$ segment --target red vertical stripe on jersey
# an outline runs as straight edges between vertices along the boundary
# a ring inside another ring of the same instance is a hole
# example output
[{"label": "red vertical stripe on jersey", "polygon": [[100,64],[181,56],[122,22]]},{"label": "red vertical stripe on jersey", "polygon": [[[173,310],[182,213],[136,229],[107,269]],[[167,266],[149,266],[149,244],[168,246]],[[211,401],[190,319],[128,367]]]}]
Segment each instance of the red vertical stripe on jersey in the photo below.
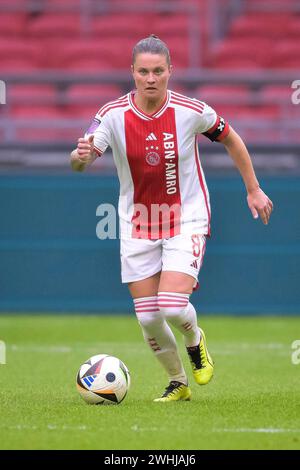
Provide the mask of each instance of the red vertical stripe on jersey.
[{"label": "red vertical stripe on jersey", "polygon": [[132,237],[137,238],[147,238],[154,239],[171,237],[180,233],[181,204],[179,183],[178,150],[174,108],[168,108],[160,117],[148,121],[137,116],[131,109],[125,112],[125,125],[126,153],[132,177],[134,188],[134,213],[132,218],[133,226]]},{"label": "red vertical stripe on jersey", "polygon": [[208,200],[207,194],[201,171],[199,157],[198,151],[197,136],[195,139],[195,157],[197,168],[198,175],[200,184],[203,194],[207,211],[208,221],[208,236],[212,235],[211,234],[211,229],[210,225],[211,215]]}]

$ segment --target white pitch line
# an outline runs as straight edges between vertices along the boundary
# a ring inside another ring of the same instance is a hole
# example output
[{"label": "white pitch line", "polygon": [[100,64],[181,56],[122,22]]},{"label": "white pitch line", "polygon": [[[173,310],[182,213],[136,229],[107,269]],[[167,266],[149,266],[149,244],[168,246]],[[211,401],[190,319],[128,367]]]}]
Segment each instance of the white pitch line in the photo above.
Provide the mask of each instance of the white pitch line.
[{"label": "white pitch line", "polygon": [[[59,431],[70,431],[75,430],[84,431],[93,429],[85,425],[71,426],[67,425],[46,424],[42,426],[31,425],[17,424],[15,425],[0,425],[0,429],[13,430],[19,431],[30,430],[32,431],[37,430],[42,431],[40,430]],[[148,432],[153,431],[151,432],[161,431],[166,428],[150,427],[141,427],[136,424],[131,426],[130,430],[137,432]],[[107,428],[102,428],[102,429],[97,426],[97,431],[101,430],[103,431]]]},{"label": "white pitch line", "polygon": [[[42,426],[30,425],[18,424],[13,425],[0,425],[1,430],[2,429],[18,431],[27,431],[25,430],[38,431],[46,430],[53,431],[88,431],[92,429],[92,428],[85,425],[72,426],[70,425],[64,425],[46,424]],[[210,430],[208,428],[205,432],[210,433],[252,433],[275,434],[282,434],[295,433],[300,434],[300,429],[268,428],[218,428]],[[131,425],[130,430],[136,432],[151,432],[164,431],[166,428],[156,427],[141,427],[136,424],[132,426]],[[97,427],[98,432],[101,428]],[[104,427],[102,430],[104,431]]]},{"label": "white pitch line", "polygon": [[38,430],[40,431],[44,429],[53,430],[65,431],[76,430],[83,431],[88,430],[88,427],[84,425],[73,426],[65,425],[60,425],[48,424],[43,426],[27,425],[19,424],[15,424],[17,425],[10,425],[6,426],[4,425],[0,425],[0,428],[8,430],[15,430],[19,431],[30,430]]},{"label": "white pitch line", "polygon": [[68,346],[58,345],[59,346],[51,345],[44,346],[34,345],[19,345],[11,344],[13,345],[8,345],[8,349],[11,349],[12,352],[27,352],[48,353],[69,353],[73,351],[73,348]]},{"label": "white pitch line", "polygon": [[231,346],[235,346],[236,345],[238,349],[252,349],[253,351],[253,348],[259,349],[263,349],[263,350],[267,349],[272,350],[281,349],[287,346],[282,343],[231,343]]},{"label": "white pitch line", "polygon": [[88,429],[87,426],[84,425],[74,426],[63,425],[63,426],[48,424],[47,427],[47,429],[52,430],[86,430]]},{"label": "white pitch line", "polygon": [[[7,345],[7,349],[13,352],[24,352],[49,353],[61,353],[63,354],[75,351],[86,351],[88,354],[99,353],[99,350],[104,351],[112,351],[111,354],[113,354],[114,349],[110,343],[104,343],[99,341],[99,345],[91,345],[87,346],[76,344],[71,346],[63,345],[34,345],[30,344],[26,345],[22,344],[17,345],[15,344]],[[219,345],[210,348],[211,352],[215,354],[226,355],[235,355],[238,353],[248,352],[250,349],[252,352],[267,351],[271,351],[280,355],[290,352],[289,345],[285,345],[280,343],[243,343],[237,344],[231,343],[227,343],[223,345],[225,346]],[[132,352],[137,352],[140,354],[147,352],[146,348],[142,349],[140,344],[134,345],[131,343],[122,343],[122,345]]]},{"label": "white pitch line", "polygon": [[135,424],[136,425],[131,426],[130,430],[137,432],[149,432],[164,431],[165,429],[166,428],[150,427],[141,427]]},{"label": "white pitch line", "polygon": [[[104,343],[99,341],[99,345],[92,345],[86,346],[75,344],[71,346],[63,345],[38,345],[26,344],[28,345],[20,344],[7,344],[6,346],[9,351],[16,353],[25,353],[29,352],[40,353],[47,353],[45,354],[54,353],[66,353],[82,351],[89,355],[104,353],[114,355],[112,354],[117,354],[117,347],[111,343]],[[122,346],[129,350],[130,352],[139,354],[148,353],[148,348],[141,349],[141,344],[133,345],[130,343],[122,343]]]},{"label": "white pitch line", "polygon": [[225,433],[300,433],[300,429],[293,429],[273,428],[231,428],[233,429],[227,428],[223,428],[225,429],[215,429],[211,430],[214,432]]}]

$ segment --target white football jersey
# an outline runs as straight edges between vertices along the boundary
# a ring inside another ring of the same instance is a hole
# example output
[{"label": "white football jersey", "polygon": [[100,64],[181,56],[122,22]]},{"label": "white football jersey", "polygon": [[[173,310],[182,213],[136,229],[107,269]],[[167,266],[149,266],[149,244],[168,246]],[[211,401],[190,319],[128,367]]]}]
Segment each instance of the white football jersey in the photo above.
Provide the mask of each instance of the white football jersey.
[{"label": "white football jersey", "polygon": [[168,238],[184,232],[210,235],[210,221],[211,215],[209,195],[198,152],[197,135],[204,134],[213,141],[223,139],[229,133],[229,125],[209,106],[205,103],[168,90],[166,98],[160,109],[152,115],[146,114],[137,107],[134,100],[134,91],[114,101],[108,103],[99,110],[86,135],[94,134],[95,150],[100,157],[108,146],[111,147],[120,183],[119,213],[121,237],[157,239]]}]

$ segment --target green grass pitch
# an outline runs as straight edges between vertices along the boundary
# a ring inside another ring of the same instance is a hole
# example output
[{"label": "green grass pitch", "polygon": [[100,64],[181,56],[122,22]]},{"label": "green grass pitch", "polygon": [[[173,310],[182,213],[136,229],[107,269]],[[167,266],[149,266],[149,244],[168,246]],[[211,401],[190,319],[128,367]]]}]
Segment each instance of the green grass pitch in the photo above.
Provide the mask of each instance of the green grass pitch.
[{"label": "green grass pitch", "polygon": [[[52,315],[34,316],[1,315],[0,320],[0,339],[6,343],[6,364],[0,364],[0,449],[146,449],[157,450],[170,449],[300,449],[300,418],[299,409],[300,365],[291,364],[292,341],[300,338],[300,317],[203,317],[199,322],[206,332],[209,349],[216,363],[215,376],[209,384],[201,387],[193,382],[190,366],[184,350],[182,338],[177,335],[192,390],[192,401],[165,404],[152,402],[154,398],[161,395],[168,382],[166,375],[143,341],[141,332],[134,316],[100,316]],[[132,387],[123,402],[116,406],[88,406],[79,395],[75,386],[75,379],[79,366],[93,354],[108,353],[123,360],[131,372]]]}]

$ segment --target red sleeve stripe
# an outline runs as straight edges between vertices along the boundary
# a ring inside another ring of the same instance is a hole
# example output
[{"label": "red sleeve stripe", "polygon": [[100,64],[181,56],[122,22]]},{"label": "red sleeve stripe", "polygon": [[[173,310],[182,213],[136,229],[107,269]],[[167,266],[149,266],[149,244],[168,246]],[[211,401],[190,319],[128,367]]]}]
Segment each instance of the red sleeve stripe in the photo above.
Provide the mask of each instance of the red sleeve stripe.
[{"label": "red sleeve stripe", "polygon": [[123,103],[125,104],[119,104],[113,105],[106,107],[103,111],[102,109],[101,113],[99,112],[96,114],[99,114],[101,118],[104,117],[105,114],[112,109],[121,108],[128,106],[128,103]]},{"label": "red sleeve stripe", "polygon": [[194,107],[202,111],[203,111],[204,107],[204,105],[200,105],[196,102],[191,101],[189,100],[185,100],[175,97],[173,97],[172,100],[178,101],[178,102],[186,104]]},{"label": "red sleeve stripe", "polygon": [[175,95],[172,91],[172,98],[183,102],[187,102],[200,107],[203,108],[205,104],[206,103],[201,102],[201,101],[190,98],[182,95],[176,94]]},{"label": "red sleeve stripe", "polygon": [[194,106],[192,106],[189,104],[178,101],[174,99],[171,99],[170,103],[176,104],[181,106],[187,108],[191,109],[199,113],[199,114],[203,114],[203,109],[197,108]]},{"label": "red sleeve stripe", "polygon": [[98,114],[102,113],[108,107],[115,105],[126,103],[128,103],[128,97],[126,94],[125,98],[120,98],[117,100],[112,101],[107,103],[99,109]]},{"label": "red sleeve stripe", "polygon": [[199,100],[182,95],[174,92],[172,92],[173,98],[178,99],[178,100],[191,103],[192,105],[196,105],[202,108],[204,108],[205,104],[206,103],[202,102]]},{"label": "red sleeve stripe", "polygon": [[98,157],[100,157],[103,153],[101,150],[94,145],[94,150]]},{"label": "red sleeve stripe", "polygon": [[126,94],[118,98],[117,101],[119,100],[120,101],[125,100],[123,99],[128,99],[128,93],[126,93]]},{"label": "red sleeve stripe", "polygon": [[[110,102],[106,104],[100,108],[98,110],[97,114],[99,114],[103,112],[103,110],[104,112],[106,108],[110,106],[119,104],[120,103],[116,101],[114,102]],[[124,101],[120,102],[123,103],[123,102]]]},{"label": "red sleeve stripe", "polygon": [[120,105],[118,104],[123,104],[127,103],[127,100],[122,100],[120,101],[113,101],[106,104],[100,108],[98,112],[99,114],[106,110],[106,108],[110,107],[111,106]]},{"label": "red sleeve stripe", "polygon": [[125,95],[114,100],[108,102],[104,105],[102,106],[104,107],[108,105],[120,102],[127,101],[128,99],[128,94]]}]

